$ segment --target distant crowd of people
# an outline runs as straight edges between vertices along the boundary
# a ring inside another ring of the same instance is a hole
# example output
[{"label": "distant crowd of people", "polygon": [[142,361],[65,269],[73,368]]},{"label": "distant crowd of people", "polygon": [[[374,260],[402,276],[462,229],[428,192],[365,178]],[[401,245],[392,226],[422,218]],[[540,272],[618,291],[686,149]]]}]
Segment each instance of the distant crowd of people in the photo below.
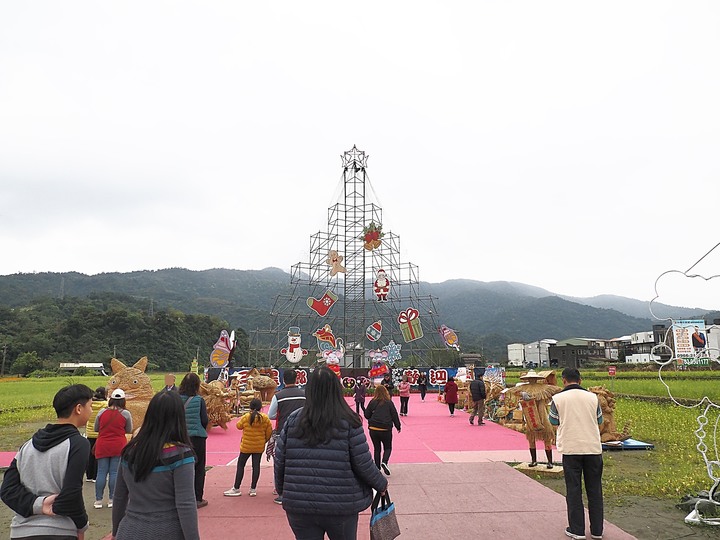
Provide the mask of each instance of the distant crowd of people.
[{"label": "distant crowd of people", "polygon": [[[112,509],[112,540],[199,539],[198,510],[209,503],[204,498],[208,413],[197,373],[188,373],[177,388],[174,375],[167,375],[164,388],[150,400],[141,428],[134,430],[132,414],[125,408],[125,392],[116,388],[108,397],[104,388],[91,389],[83,384],[66,385],[52,399],[57,420],[36,432],[20,449],[5,474],[0,492],[3,501],[15,512],[10,531],[10,538],[84,539],[89,524],[83,497],[83,479],[95,483],[95,509],[103,509],[106,485],[108,493],[107,507]],[[256,497],[263,452],[274,461],[274,500],[284,508],[289,525],[297,539],[356,539],[359,513],[371,506],[373,490],[383,496],[387,490],[394,431],[402,433],[401,417],[409,415],[410,385],[406,377],[399,382],[400,412],[391,399],[396,386],[389,374],[375,387],[368,405],[366,386],[358,381],[354,389],[355,412],[346,402],[340,380],[332,370],[324,365],[313,370],[304,389],[297,386],[295,370],[283,371],[284,387],[273,396],[267,415],[260,399],[253,399],[235,426],[243,432],[233,485],[223,495],[240,498],[247,461],[251,461],[251,478],[247,496]],[[564,533],[570,538],[583,539],[585,528],[581,481],[584,477],[592,539],[603,538],[602,451],[598,426],[603,419],[596,395],[581,388],[579,370],[567,367],[562,374],[564,389],[553,396],[548,421],[557,427],[557,448],[563,455],[567,496],[568,526]],[[485,386],[481,380],[469,385],[474,404],[468,422],[484,425]],[[459,388],[451,376],[443,390],[450,416],[454,418]],[[371,453],[363,427],[364,416],[373,448]],[[421,401],[425,400],[427,381],[420,381]]]}]

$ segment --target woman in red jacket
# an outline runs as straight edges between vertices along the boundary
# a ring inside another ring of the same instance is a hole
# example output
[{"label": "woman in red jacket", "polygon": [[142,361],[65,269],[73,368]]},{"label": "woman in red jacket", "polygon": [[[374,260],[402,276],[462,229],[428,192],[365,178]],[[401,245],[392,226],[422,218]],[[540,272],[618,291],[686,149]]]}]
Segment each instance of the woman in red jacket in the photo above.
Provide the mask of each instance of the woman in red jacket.
[{"label": "woman in red jacket", "polygon": [[103,499],[106,482],[109,474],[109,497],[108,508],[112,508],[116,479],[121,453],[127,442],[126,434],[131,434],[133,430],[132,418],[130,412],[125,409],[125,392],[121,389],[115,389],[110,396],[108,407],[100,411],[95,420],[94,428],[98,435],[94,450],[97,463],[97,475],[95,489],[96,494],[94,508],[98,509],[103,507]]},{"label": "woman in red jacket", "polygon": [[454,413],[455,407],[458,401],[458,386],[454,381],[454,377],[449,377],[448,381],[444,387],[445,400],[448,405],[450,413],[450,417],[454,417]]}]

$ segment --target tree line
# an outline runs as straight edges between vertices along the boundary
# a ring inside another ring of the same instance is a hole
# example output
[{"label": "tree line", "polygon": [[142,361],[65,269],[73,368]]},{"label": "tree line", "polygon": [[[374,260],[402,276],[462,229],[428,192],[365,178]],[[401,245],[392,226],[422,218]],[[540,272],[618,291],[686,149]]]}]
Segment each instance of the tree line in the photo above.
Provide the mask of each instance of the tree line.
[{"label": "tree line", "polygon": [[[186,371],[197,354],[200,365],[206,364],[213,346],[223,329],[232,330],[226,321],[218,317],[199,314],[187,314],[175,309],[149,309],[146,300],[115,293],[93,293],[85,297],[41,298],[19,307],[0,306],[0,347],[4,373],[27,375],[37,371],[57,371],[61,362],[102,362],[107,366],[112,357],[133,363],[142,356],[148,356],[151,368],[164,371]],[[244,329],[235,328],[237,346],[233,361],[236,366],[247,362],[249,341]]]}]

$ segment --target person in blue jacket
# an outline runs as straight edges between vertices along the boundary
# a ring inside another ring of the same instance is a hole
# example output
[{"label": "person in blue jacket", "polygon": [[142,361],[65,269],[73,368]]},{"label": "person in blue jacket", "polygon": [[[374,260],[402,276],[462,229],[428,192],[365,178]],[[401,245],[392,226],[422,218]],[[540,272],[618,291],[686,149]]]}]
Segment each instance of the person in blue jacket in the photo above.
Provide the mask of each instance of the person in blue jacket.
[{"label": "person in blue jacket", "polygon": [[369,507],[372,501],[372,488],[384,495],[388,482],[376,466],[370,454],[361,419],[345,402],[339,378],[326,365],[313,370],[306,387],[306,401],[304,407],[290,414],[276,442],[274,466],[275,484],[278,492],[282,497],[282,505],[296,540],[322,539],[326,533],[330,539],[354,540],[357,536],[358,514]]}]

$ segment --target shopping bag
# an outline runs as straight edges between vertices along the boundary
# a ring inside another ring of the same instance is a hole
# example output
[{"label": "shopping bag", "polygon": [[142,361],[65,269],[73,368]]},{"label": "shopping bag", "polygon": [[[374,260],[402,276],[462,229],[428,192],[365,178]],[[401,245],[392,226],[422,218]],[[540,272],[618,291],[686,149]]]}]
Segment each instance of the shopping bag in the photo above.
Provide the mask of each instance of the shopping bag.
[{"label": "shopping bag", "polygon": [[370,540],[392,540],[401,534],[399,526],[396,517],[394,504],[390,499],[387,491],[382,497],[378,491],[372,503],[371,508],[372,513],[370,523]]},{"label": "shopping bag", "polygon": [[275,456],[275,450],[276,440],[278,436],[277,430],[273,430],[271,437],[267,443],[266,450],[266,458],[268,462],[269,460]]}]

